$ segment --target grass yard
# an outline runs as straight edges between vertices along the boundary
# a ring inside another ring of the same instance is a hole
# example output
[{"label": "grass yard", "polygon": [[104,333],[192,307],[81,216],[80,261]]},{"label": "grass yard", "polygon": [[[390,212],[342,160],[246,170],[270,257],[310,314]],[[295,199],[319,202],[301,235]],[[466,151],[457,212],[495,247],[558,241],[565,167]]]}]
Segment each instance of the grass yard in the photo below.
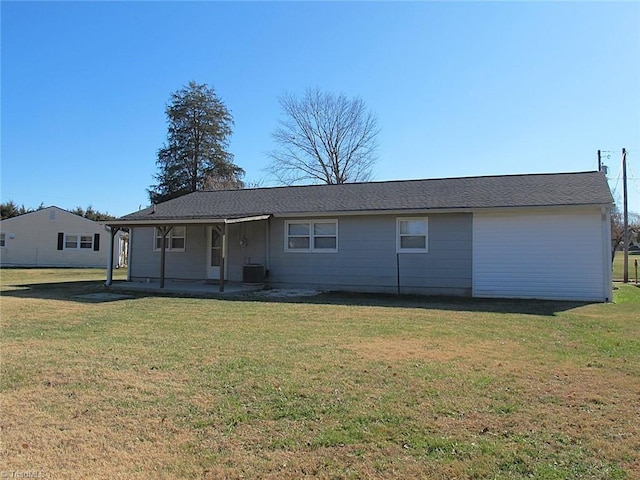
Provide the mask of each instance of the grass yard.
[{"label": "grass yard", "polygon": [[119,479],[140,478],[173,479],[398,479],[640,479],[640,288],[620,284],[613,304],[592,304],[404,298],[338,294],[283,301],[249,296],[236,300],[141,296],[111,301],[87,300],[76,295],[103,291],[104,271],[70,270],[1,270],[1,466],[2,478],[27,474],[35,478]]},{"label": "grass yard", "polygon": [[[623,281],[624,259],[624,252],[618,251],[615,255],[613,263],[613,279],[616,281]],[[638,270],[638,275],[640,280],[640,253],[634,251],[629,253],[628,260],[628,273],[630,282],[635,283],[636,278],[635,261],[637,260],[639,265]]]}]

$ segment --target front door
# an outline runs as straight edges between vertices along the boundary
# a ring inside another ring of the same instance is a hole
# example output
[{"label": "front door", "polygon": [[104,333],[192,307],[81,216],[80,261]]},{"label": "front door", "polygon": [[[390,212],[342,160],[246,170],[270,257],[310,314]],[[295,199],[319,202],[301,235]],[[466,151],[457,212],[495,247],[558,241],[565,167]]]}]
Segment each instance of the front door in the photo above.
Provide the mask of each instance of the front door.
[{"label": "front door", "polygon": [[[207,278],[212,279],[220,279],[220,268],[221,264],[223,243],[222,240],[222,235],[216,226],[208,227],[208,244],[207,267]],[[225,271],[225,277],[227,276]]]}]

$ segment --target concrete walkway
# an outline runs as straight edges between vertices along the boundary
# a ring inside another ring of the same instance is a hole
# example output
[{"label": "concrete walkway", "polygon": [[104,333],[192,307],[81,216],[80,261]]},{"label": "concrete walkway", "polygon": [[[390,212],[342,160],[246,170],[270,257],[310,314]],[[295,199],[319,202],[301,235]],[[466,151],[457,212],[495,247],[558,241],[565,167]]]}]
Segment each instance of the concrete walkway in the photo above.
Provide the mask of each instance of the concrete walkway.
[{"label": "concrete walkway", "polygon": [[224,292],[220,292],[220,288],[218,284],[206,283],[202,281],[182,281],[166,280],[163,288],[161,288],[158,280],[147,282],[139,282],[119,280],[114,280],[111,285],[107,287],[110,291],[127,292],[139,292],[161,294],[182,294],[191,296],[206,297],[215,297],[244,294],[264,290],[265,284],[249,284],[226,282],[224,286]]}]

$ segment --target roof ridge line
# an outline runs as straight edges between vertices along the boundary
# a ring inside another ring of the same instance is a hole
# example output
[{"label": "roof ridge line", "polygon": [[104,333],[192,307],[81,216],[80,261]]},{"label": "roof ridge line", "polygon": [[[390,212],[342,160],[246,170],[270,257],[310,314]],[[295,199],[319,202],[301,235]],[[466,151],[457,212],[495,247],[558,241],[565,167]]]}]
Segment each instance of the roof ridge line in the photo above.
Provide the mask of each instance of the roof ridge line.
[{"label": "roof ridge line", "polygon": [[458,180],[486,178],[526,177],[541,176],[578,175],[580,174],[599,173],[597,170],[587,170],[583,171],[563,172],[516,173],[510,174],[476,175],[456,177],[445,177],[425,178],[407,179],[385,180],[380,180],[356,182],[347,182],[339,184],[328,184],[324,183],[297,185],[282,185],[234,189],[212,190],[200,190],[192,193],[205,194],[203,193],[222,192],[251,191],[269,190],[295,188],[332,187],[351,185],[369,185],[374,184],[397,183],[425,182],[447,180]]}]

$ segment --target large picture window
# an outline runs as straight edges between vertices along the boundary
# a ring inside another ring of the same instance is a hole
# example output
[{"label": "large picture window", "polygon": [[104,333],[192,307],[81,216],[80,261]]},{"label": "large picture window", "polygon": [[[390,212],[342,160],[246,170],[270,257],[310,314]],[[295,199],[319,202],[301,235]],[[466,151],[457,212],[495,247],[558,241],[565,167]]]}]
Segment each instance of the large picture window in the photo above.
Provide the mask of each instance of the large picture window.
[{"label": "large picture window", "polygon": [[428,252],[428,218],[424,217],[418,218],[397,218],[397,252],[402,253],[424,253]]},{"label": "large picture window", "polygon": [[[167,235],[165,249],[167,251],[185,251],[186,239],[186,226],[174,226]],[[161,250],[162,246],[162,235],[159,229],[155,227],[155,235],[154,250]]]},{"label": "large picture window", "polygon": [[296,220],[296,221],[285,221],[285,251],[296,252],[337,252],[338,224],[337,220]]}]

